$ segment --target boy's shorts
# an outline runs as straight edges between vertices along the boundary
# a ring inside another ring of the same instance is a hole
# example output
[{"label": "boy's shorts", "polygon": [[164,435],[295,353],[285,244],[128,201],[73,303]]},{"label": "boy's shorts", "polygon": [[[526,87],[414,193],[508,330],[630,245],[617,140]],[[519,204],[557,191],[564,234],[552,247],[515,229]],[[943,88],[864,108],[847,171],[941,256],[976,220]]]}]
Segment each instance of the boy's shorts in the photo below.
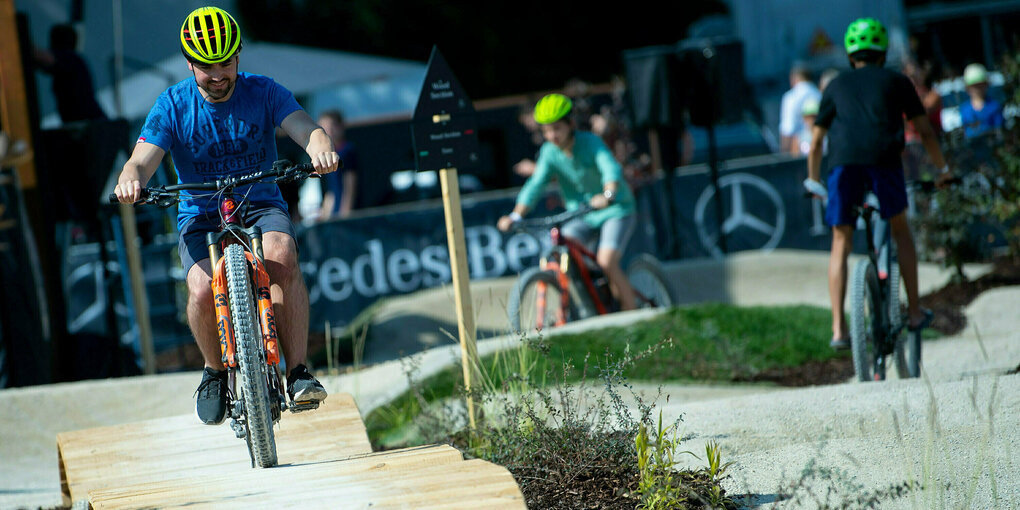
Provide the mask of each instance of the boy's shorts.
[{"label": "boy's shorts", "polygon": [[[620,250],[625,248],[636,227],[636,218],[634,214],[629,214],[623,217],[606,219],[599,228],[592,227],[583,218],[576,218],[568,222],[562,227],[561,231],[564,236],[574,239],[588,247],[598,250]],[[596,240],[598,241],[597,249],[593,246]]]},{"label": "boy's shorts", "polygon": [[908,205],[905,181],[902,168],[884,168],[868,165],[847,165],[834,167],[831,171],[828,180],[829,193],[825,221],[831,226],[854,224],[856,220],[855,207],[861,204],[867,191],[871,191],[878,197],[880,214],[883,219],[888,219],[904,211]]},{"label": "boy's shorts", "polygon": [[[186,276],[192,265],[199,261],[210,258],[206,236],[207,232],[215,232],[219,230],[220,221],[218,217],[207,217],[202,214],[187,221],[179,232],[179,253],[184,271]],[[275,206],[262,206],[250,203],[245,211],[244,222],[246,226],[259,226],[263,233],[270,232],[283,232],[296,239],[296,232],[290,217],[287,212]]]}]

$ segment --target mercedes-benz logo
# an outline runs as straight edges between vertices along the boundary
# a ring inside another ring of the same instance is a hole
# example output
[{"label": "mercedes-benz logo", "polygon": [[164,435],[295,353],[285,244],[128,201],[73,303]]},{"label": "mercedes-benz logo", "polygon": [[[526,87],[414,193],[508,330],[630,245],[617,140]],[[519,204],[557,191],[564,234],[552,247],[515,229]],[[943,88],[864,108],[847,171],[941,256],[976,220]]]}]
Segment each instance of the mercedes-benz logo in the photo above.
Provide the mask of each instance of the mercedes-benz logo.
[{"label": "mercedes-benz logo", "polygon": [[[735,173],[719,178],[719,188],[721,192],[728,189],[730,194],[729,215],[722,223],[722,231],[727,237],[728,248],[734,246],[732,240],[739,239],[741,248],[759,249],[767,252],[773,250],[781,240],[785,229],[785,206],[778,192],[766,180],[754,175],[743,173]],[[706,222],[706,211],[715,194],[714,186],[708,185],[698,198],[695,208],[695,220],[700,240],[704,248],[716,258],[725,256],[718,247],[719,237],[717,222]],[[765,201],[759,200],[749,201],[745,200],[745,188],[750,188],[750,194],[764,194]],[[753,234],[738,238],[731,235],[740,228],[751,230]],[[748,205],[755,204],[754,211]],[[769,215],[769,207],[775,210]],[[763,244],[759,239],[765,239]]]}]

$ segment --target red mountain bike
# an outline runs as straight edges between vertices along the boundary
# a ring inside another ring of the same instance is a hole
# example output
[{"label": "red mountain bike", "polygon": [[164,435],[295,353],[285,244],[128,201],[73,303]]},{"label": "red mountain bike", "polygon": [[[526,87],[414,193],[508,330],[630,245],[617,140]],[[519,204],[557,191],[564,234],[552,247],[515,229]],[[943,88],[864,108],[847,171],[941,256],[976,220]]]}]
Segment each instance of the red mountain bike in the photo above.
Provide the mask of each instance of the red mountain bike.
[{"label": "red mountain bike", "polygon": [[[294,165],[287,161],[276,161],[271,170],[259,171],[245,176],[229,177],[212,182],[173,185],[144,188],[140,202],[166,208],[181,201],[180,190],[205,191],[210,193],[185,195],[186,200],[208,199],[217,201],[220,220],[220,230],[206,234],[213,271],[212,284],[222,360],[228,371],[227,407],[235,435],[246,440],[253,466],[270,467],[277,464],[277,454],[273,426],[280,421],[282,411],[299,412],[318,408],[318,401],[288,402],[279,367],[279,348],[270,292],[270,280],[264,264],[261,229],[257,226],[245,227],[241,213],[248,203],[246,194],[238,196],[234,189],[257,183],[288,183],[307,178],[314,170],[311,164]],[[116,195],[110,194],[109,201],[117,202]]]},{"label": "red mountain bike", "polygon": [[[530,231],[548,228],[553,246],[541,259],[538,267],[530,268],[522,273],[514,285],[508,300],[508,312],[511,328],[516,333],[531,333],[583,318],[610,313],[619,310],[619,304],[610,291],[608,279],[596,262],[595,254],[580,242],[562,235],[561,231],[564,224],[591,211],[588,206],[544,218],[518,222],[515,230],[533,235]],[[626,273],[635,292],[636,303],[639,308],[671,306],[674,300],[672,292],[659,261],[649,254],[640,254],[627,266]]]}]

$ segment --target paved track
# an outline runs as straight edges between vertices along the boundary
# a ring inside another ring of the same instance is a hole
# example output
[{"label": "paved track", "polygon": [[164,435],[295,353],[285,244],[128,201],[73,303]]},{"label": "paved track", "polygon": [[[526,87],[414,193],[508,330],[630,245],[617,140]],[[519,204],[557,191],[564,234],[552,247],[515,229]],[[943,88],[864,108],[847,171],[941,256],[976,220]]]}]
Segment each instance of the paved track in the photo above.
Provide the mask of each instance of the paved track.
[{"label": "paved track", "polygon": [[[816,473],[828,467],[839,469],[844,494],[867,493],[912,479],[924,480],[928,490],[913,492],[915,498],[883,503],[882,508],[995,507],[994,493],[999,507],[1013,509],[1020,499],[1020,474],[1017,458],[1020,428],[1012,426],[1020,420],[1020,375],[1001,375],[1020,362],[1020,317],[1016,312],[1020,288],[1005,288],[986,293],[966,311],[974,327],[955,337],[925,343],[924,359],[927,379],[868,384],[848,384],[793,390],[756,387],[668,386],[667,417],[684,415],[684,431],[693,436],[685,448],[699,453],[708,439],[721,442],[724,459],[736,461],[726,485],[731,494],[745,494],[750,504],[796,508],[819,506],[795,499],[783,499],[781,486],[800,480],[804,468],[814,460]],[[192,393],[199,378],[198,372],[115,380],[93,381],[0,391],[0,460],[0,508],[52,506],[60,503],[55,438],[57,432],[190,413],[193,409]],[[406,354],[431,348],[420,357],[420,373],[425,376],[460,358],[455,345],[438,327],[455,334],[450,290],[438,289],[388,301],[377,316],[372,351],[366,350],[366,361],[379,361],[361,372],[324,378],[328,389],[353,393],[363,414],[401,393],[405,387],[404,364],[392,357],[396,346]],[[826,254],[783,251],[770,254],[750,253],[735,255],[725,262],[701,261],[668,266],[682,302],[717,301],[746,305],[793,304],[827,305]],[[481,353],[505,347],[503,305],[510,278],[473,284]],[[598,318],[568,326],[569,330],[644,320],[647,311]],[[922,292],[942,286],[950,273],[931,266],[921,266]],[[824,477],[805,478],[811,488],[824,495]],[[976,277],[983,268],[975,265],[968,274]],[[933,491],[950,483],[945,494]],[[374,342],[389,337],[398,343]]]}]

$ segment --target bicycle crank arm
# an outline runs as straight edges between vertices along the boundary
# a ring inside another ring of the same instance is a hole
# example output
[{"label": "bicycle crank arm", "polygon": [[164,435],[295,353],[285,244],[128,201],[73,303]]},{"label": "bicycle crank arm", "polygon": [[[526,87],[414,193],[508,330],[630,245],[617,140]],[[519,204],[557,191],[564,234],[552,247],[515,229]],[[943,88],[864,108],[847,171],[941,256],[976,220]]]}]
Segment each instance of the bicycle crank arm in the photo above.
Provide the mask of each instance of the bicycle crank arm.
[{"label": "bicycle crank arm", "polygon": [[230,427],[234,432],[236,437],[240,439],[244,439],[247,435],[247,431],[243,423],[236,418],[232,418],[230,422]]}]

